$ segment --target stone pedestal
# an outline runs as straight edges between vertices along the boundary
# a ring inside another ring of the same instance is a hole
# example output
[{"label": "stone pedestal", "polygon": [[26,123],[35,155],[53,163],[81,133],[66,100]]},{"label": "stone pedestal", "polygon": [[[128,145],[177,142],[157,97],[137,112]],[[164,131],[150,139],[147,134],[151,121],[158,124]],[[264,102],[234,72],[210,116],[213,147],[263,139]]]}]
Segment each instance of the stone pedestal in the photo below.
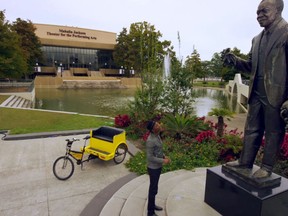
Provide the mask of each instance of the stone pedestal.
[{"label": "stone pedestal", "polygon": [[228,173],[222,171],[222,166],[219,166],[207,169],[206,181],[205,196],[204,201],[221,214],[225,216],[288,216],[288,179],[282,177],[275,174],[272,175],[282,178],[278,185],[271,187],[259,188],[247,183],[242,179],[240,179]]}]

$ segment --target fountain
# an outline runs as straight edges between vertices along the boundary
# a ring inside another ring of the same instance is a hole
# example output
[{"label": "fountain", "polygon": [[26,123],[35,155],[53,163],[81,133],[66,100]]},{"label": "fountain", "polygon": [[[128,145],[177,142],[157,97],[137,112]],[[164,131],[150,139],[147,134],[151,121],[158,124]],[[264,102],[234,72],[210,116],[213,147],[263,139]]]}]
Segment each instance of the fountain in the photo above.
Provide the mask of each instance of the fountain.
[{"label": "fountain", "polygon": [[163,69],[164,67],[163,76],[163,80],[168,78],[170,75],[171,63],[171,59],[169,51],[165,56],[164,58]]}]

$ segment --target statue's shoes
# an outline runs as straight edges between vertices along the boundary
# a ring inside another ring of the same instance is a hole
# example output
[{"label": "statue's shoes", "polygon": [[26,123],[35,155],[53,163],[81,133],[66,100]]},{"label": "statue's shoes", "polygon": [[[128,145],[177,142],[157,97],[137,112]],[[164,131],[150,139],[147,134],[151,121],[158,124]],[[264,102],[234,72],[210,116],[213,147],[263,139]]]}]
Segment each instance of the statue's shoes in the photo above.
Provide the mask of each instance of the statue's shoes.
[{"label": "statue's shoes", "polygon": [[253,173],[252,178],[259,179],[270,177],[272,172],[262,168],[259,169],[255,172]]},{"label": "statue's shoes", "polygon": [[242,169],[252,169],[252,167],[249,167],[249,166],[245,164],[241,164],[238,159],[237,161],[236,159],[236,161],[227,162],[225,165],[229,167],[237,168]]}]

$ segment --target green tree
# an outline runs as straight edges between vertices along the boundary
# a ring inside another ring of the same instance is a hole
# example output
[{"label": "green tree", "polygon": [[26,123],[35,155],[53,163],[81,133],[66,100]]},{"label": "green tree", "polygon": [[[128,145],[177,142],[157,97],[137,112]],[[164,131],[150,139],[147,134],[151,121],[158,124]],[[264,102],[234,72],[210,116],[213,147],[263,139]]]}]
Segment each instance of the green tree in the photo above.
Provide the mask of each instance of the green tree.
[{"label": "green tree", "polygon": [[214,77],[218,77],[222,79],[220,80],[223,81],[223,75],[227,73],[228,69],[227,67],[224,67],[223,62],[221,56],[221,54],[219,53],[214,53],[214,54],[210,62],[211,64],[211,71]]},{"label": "green tree", "polygon": [[202,73],[201,66],[201,62],[200,55],[196,49],[194,49],[191,55],[186,57],[186,60],[184,66],[186,71],[191,74],[192,78],[192,83],[194,79],[198,77],[201,77],[201,71]]},{"label": "green tree", "polygon": [[147,22],[138,22],[130,25],[129,33],[125,27],[117,38],[117,42],[114,53],[114,58],[116,65],[126,67],[124,68],[129,68],[133,67],[136,71],[141,72],[149,70],[150,67],[157,68],[161,68],[162,66],[164,57],[168,50],[173,54],[173,47],[170,46],[172,42],[165,40],[161,43],[160,39],[162,36],[161,32],[156,30],[155,27]]},{"label": "green tree", "polygon": [[193,85],[193,74],[189,71],[182,67],[181,63],[175,58],[172,62],[171,72],[171,76],[166,81],[164,86],[164,90],[161,99],[161,107],[164,112],[172,113],[174,116],[178,115],[189,116],[193,113],[193,104],[194,100],[192,91]]},{"label": "green tree", "polygon": [[212,76],[213,76],[212,69],[211,61],[202,61],[201,64],[201,73],[202,77],[199,78],[203,78],[205,83],[207,77]]},{"label": "green tree", "polygon": [[[218,120],[217,125],[217,136],[222,137],[224,133],[224,117],[233,117],[233,112],[227,109],[221,108],[212,108],[212,112],[211,110],[208,114],[210,116],[217,116]],[[230,120],[229,118],[226,119]]]},{"label": "green tree", "polygon": [[27,70],[26,58],[21,47],[19,35],[11,29],[11,25],[5,19],[5,11],[0,11],[0,77],[11,78],[20,78],[24,75]]},{"label": "green tree", "polygon": [[27,64],[28,70],[26,75],[30,75],[33,71],[33,67],[34,67],[36,62],[41,62],[43,58],[42,56],[41,45],[39,38],[36,36],[35,32],[36,28],[30,20],[26,21],[19,18],[18,17],[14,23],[13,21],[12,30],[14,31],[19,35],[22,49],[24,54],[27,61]]},{"label": "green tree", "polygon": [[[150,30],[155,28],[154,27],[148,28],[149,25],[146,22],[144,23],[131,24],[130,32],[134,32],[127,38],[130,38],[128,41],[132,41],[130,37],[132,34],[135,41],[141,42],[140,44],[136,43],[133,43],[126,47],[128,53],[137,50],[130,47],[137,47],[138,52],[134,55],[135,61],[133,67],[134,68],[141,71],[141,75],[142,83],[141,87],[137,89],[134,99],[134,101],[129,104],[134,123],[138,124],[139,122],[154,118],[157,114],[159,110],[160,105],[160,99],[163,92],[163,66],[164,52],[162,56],[159,60],[159,53],[163,52],[162,47],[159,47],[159,41],[157,37],[152,35],[156,33]],[[122,60],[127,63],[129,59],[133,58],[128,54],[124,56],[127,58]],[[143,30],[139,31],[135,29],[144,28],[144,27],[149,29],[149,34],[148,30],[144,31]],[[123,42],[125,39],[125,37],[121,37]],[[145,37],[146,42],[143,42]],[[117,47],[121,49],[121,46]],[[125,34],[124,31],[121,33]],[[141,36],[144,34],[145,36]],[[140,45],[140,47],[136,46]]]}]

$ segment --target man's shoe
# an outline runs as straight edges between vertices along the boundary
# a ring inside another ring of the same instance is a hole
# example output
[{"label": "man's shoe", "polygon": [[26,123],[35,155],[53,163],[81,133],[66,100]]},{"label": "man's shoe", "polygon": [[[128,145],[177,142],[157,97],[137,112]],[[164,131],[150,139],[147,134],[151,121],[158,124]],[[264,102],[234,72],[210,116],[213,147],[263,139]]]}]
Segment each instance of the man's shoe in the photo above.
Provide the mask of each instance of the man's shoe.
[{"label": "man's shoe", "polygon": [[158,216],[158,215],[154,213],[155,214],[147,214],[147,216]]},{"label": "man's shoe", "polygon": [[157,211],[162,211],[164,209],[162,207],[155,205],[155,208],[153,208]]},{"label": "man's shoe", "polygon": [[253,172],[252,178],[259,179],[270,177],[272,172],[268,170],[262,168],[258,169],[254,174]]}]

